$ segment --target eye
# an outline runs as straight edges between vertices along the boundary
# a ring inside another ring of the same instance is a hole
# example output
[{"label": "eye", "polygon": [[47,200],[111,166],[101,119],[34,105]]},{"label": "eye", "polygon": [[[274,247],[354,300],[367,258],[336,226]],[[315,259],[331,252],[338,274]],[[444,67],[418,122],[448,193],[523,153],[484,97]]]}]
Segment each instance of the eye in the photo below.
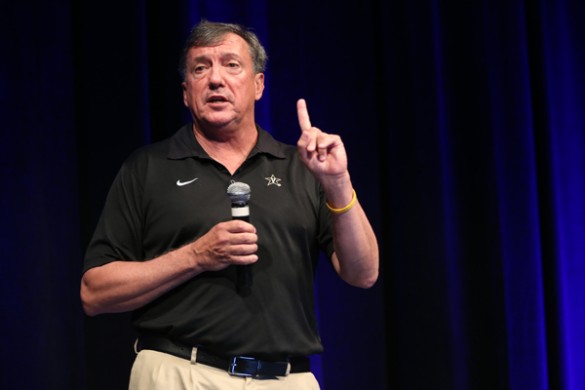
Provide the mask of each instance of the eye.
[{"label": "eye", "polygon": [[241,68],[241,66],[239,62],[235,61],[231,61],[227,63],[226,66],[231,73],[238,72]]},{"label": "eye", "polygon": [[196,76],[202,75],[207,69],[208,68],[206,65],[202,64],[197,64],[199,65],[194,65],[192,68],[192,73]]}]

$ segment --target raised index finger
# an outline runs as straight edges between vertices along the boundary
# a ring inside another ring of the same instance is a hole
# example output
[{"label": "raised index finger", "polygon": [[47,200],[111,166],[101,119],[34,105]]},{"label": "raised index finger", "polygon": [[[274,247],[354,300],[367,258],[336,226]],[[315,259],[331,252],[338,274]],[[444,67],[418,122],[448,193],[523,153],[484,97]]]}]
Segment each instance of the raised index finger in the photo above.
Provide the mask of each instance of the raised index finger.
[{"label": "raised index finger", "polygon": [[297,111],[299,123],[300,127],[303,132],[308,131],[312,128],[307,108],[306,101],[303,99],[299,99],[297,102]]}]

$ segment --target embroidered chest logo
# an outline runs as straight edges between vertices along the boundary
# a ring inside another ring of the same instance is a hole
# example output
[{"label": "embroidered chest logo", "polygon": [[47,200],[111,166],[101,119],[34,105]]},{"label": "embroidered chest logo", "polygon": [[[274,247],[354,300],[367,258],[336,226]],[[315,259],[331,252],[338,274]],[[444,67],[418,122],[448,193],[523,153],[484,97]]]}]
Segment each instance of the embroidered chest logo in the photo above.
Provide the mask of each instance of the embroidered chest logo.
[{"label": "embroidered chest logo", "polygon": [[185,186],[194,182],[199,179],[197,177],[193,179],[185,181],[177,180],[176,185],[180,187],[183,186]]},{"label": "embroidered chest logo", "polygon": [[267,180],[267,186],[275,185],[279,187],[280,187],[283,185],[279,182],[283,179],[278,178],[273,174],[269,177],[265,177],[265,180]]}]

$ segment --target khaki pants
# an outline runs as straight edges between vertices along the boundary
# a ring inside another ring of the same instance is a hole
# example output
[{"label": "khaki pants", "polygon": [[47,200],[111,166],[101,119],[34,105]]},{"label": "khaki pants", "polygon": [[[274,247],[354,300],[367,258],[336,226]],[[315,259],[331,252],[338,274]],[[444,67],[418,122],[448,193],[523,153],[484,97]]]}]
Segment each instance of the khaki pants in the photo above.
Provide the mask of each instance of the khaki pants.
[{"label": "khaki pants", "polygon": [[165,390],[236,389],[241,390],[245,389],[254,390],[266,389],[317,390],[321,387],[312,373],[297,373],[275,379],[260,379],[231,376],[227,372],[195,362],[196,351],[194,347],[191,361],[173,356],[168,354],[150,350],[144,350],[139,352],[133,365],[131,373],[129,390]]}]

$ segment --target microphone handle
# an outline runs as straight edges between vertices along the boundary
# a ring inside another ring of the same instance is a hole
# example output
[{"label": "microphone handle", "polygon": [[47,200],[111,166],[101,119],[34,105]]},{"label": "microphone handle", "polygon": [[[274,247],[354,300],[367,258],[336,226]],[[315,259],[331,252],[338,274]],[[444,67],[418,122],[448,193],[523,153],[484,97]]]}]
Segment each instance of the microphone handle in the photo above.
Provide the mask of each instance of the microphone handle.
[{"label": "microphone handle", "polygon": [[232,220],[241,220],[246,222],[250,222],[250,218],[248,214],[247,216],[232,216]]},{"label": "microphone handle", "polygon": [[[236,285],[238,292],[242,295],[248,295],[251,291],[251,287],[253,282],[252,265],[240,265],[236,267]],[[245,215],[241,216],[232,216],[232,220],[241,220],[246,222],[250,222],[250,218],[249,215]]]}]

